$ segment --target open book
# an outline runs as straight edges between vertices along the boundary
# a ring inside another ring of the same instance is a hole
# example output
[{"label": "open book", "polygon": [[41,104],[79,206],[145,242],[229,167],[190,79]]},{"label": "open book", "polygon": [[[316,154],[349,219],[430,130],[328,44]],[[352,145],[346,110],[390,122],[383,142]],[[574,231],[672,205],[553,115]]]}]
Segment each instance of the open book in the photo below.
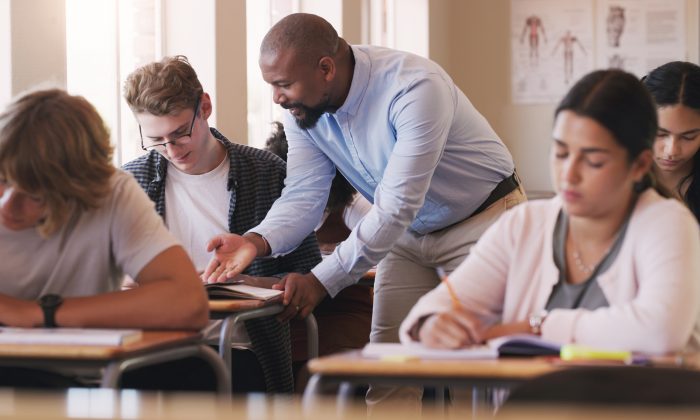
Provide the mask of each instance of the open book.
[{"label": "open book", "polygon": [[485,344],[473,346],[461,349],[450,350],[446,349],[433,349],[416,342],[403,344],[399,343],[368,343],[362,351],[362,356],[370,358],[381,358],[404,357],[427,359],[494,359],[500,356],[524,356],[547,355],[559,355],[560,345],[556,343],[546,341],[534,335],[521,334],[501,337],[491,340]]},{"label": "open book", "polygon": [[281,298],[284,291],[271,289],[271,286],[279,281],[279,278],[263,277],[256,277],[244,275],[240,275],[224,283],[211,283],[205,285],[205,289],[210,298],[232,299],[251,299],[264,301],[268,301]]},{"label": "open book", "polygon": [[53,345],[72,345],[77,346],[84,345],[107,346],[114,346],[125,345],[139,340],[142,336],[141,330],[128,329],[60,328],[26,328],[0,327],[0,344]]}]

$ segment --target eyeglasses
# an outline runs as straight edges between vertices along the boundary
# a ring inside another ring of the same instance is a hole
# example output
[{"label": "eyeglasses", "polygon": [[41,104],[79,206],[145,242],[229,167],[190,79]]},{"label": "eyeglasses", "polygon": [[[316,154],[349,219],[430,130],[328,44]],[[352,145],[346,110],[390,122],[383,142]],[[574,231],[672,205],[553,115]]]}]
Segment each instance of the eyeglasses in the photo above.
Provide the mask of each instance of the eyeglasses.
[{"label": "eyeglasses", "polygon": [[174,138],[168,139],[167,137],[163,137],[166,141],[156,143],[152,142],[145,146],[140,123],[139,126],[139,132],[141,140],[141,147],[144,151],[148,151],[152,149],[163,151],[169,143],[174,146],[187,144],[191,141],[191,137],[193,130],[194,123],[198,114],[200,101],[201,100],[197,99],[194,109],[194,114],[191,123],[190,128],[188,133],[180,135]]}]

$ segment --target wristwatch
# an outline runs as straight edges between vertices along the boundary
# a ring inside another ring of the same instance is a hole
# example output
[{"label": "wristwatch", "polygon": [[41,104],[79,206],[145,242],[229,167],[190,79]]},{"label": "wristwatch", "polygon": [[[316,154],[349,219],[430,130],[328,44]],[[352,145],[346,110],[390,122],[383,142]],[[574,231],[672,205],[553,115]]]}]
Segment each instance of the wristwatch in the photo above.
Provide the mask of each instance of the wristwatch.
[{"label": "wristwatch", "polygon": [[548,313],[545,309],[530,315],[528,321],[530,328],[530,332],[535,335],[541,335],[541,327]]},{"label": "wristwatch", "polygon": [[63,298],[59,295],[55,294],[48,294],[42,296],[38,299],[38,303],[42,309],[44,316],[44,327],[49,328],[54,328],[57,326],[55,320],[55,315],[56,311],[60,306],[63,302]]}]

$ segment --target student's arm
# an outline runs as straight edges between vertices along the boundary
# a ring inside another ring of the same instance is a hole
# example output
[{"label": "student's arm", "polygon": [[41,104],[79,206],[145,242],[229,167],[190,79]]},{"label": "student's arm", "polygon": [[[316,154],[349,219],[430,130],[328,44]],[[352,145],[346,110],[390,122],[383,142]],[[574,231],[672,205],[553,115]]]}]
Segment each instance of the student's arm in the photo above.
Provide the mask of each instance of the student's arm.
[{"label": "student's arm", "polygon": [[[103,327],[169,329],[199,329],[205,327],[208,317],[208,309],[205,294],[192,264],[181,246],[174,246],[162,252],[143,268],[136,279],[140,287],[125,291],[117,291],[89,297],[64,298],[64,302],[57,310],[55,316],[57,325],[61,327]],[[39,327],[44,325],[43,313],[37,302],[17,299],[4,295],[0,295],[0,323],[11,326],[30,327]]]}]

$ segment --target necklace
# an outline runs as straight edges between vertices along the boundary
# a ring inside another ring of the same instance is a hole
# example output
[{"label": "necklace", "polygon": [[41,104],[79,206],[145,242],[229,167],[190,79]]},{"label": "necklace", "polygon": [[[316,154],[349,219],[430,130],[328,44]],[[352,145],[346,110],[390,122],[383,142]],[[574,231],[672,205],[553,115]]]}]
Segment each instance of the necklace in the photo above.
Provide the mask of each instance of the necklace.
[{"label": "necklace", "polygon": [[577,247],[574,246],[572,254],[576,268],[581,272],[588,276],[594,271],[596,265],[589,265],[585,264],[581,257]]}]

